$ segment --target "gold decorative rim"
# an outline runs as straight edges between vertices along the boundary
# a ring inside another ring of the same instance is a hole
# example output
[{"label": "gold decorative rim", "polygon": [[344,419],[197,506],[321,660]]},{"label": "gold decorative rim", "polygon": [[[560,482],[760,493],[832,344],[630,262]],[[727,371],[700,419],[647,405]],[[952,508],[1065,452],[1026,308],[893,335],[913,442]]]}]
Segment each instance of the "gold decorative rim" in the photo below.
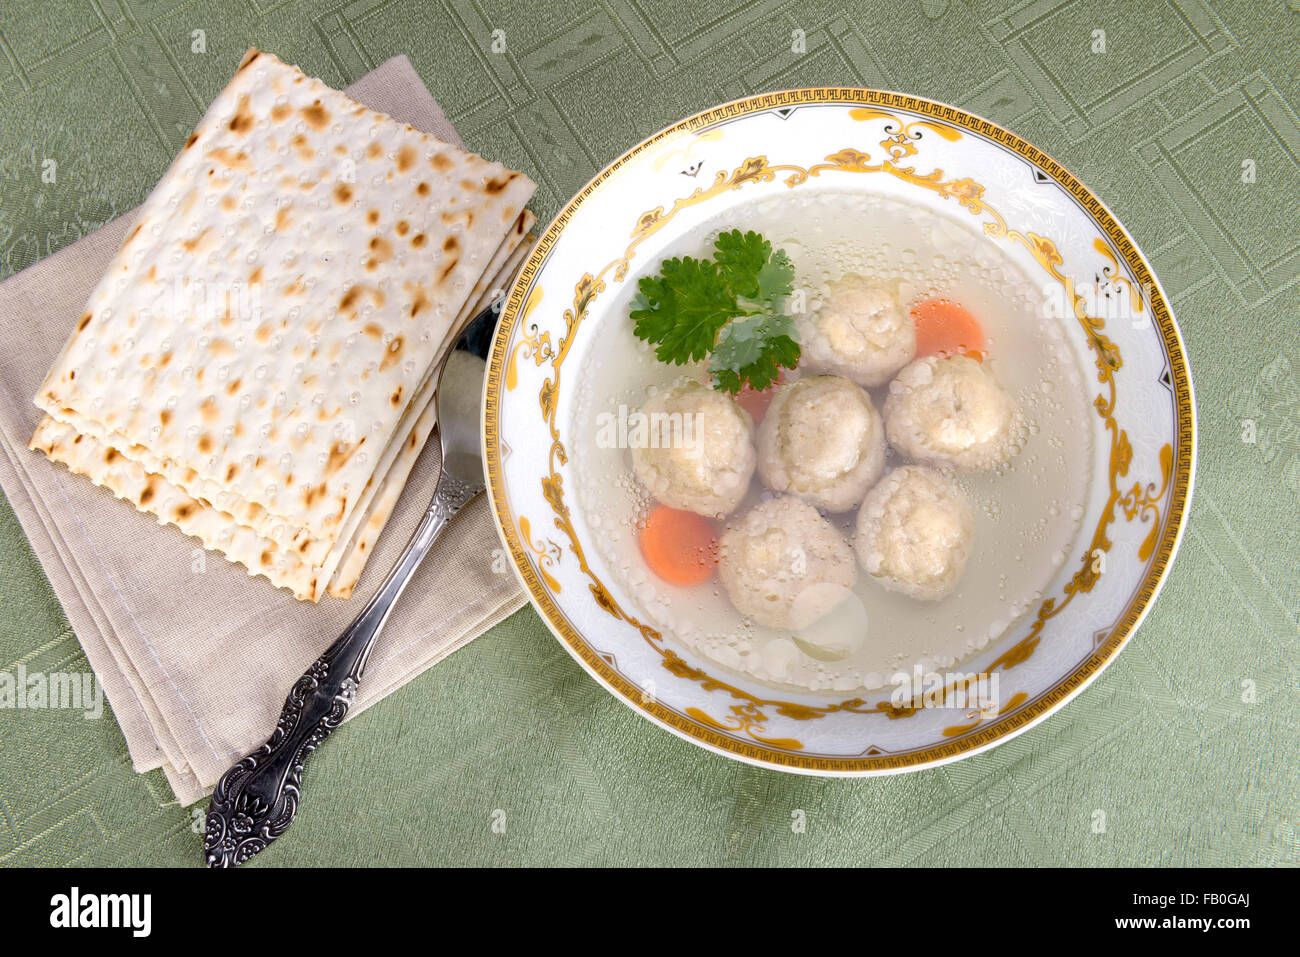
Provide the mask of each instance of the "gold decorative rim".
[{"label": "gold decorative rim", "polygon": [[[1030,727],[1080,692],[1115,657],[1151,606],[1180,542],[1194,478],[1196,435],[1192,386],[1179,331],[1163,292],[1136,244],[1108,208],[1055,160],[1011,132],[974,114],[931,100],[887,91],[826,87],[789,90],[743,98],[695,114],[642,141],[603,169],[563,207],[535,246],[511,290],[495,337],[485,389],[483,439],[493,515],[521,580],[546,623],[581,665],[635,710],[681,736],[752,763],[811,774],[878,774],[936,765],[988,747]],[[524,292],[575,211],[603,184],[646,149],[671,136],[749,114],[814,103],[898,109],[931,118],[977,134],[1026,159],[1065,189],[1114,245],[1141,288],[1150,290],[1149,301],[1168,358],[1176,409],[1177,444],[1165,479],[1173,483],[1162,529],[1158,517],[1144,548],[1152,557],[1142,581],[1111,633],[1084,661],[1045,692],[948,741],[897,754],[879,753],[847,757],[817,756],[738,739],[715,721],[712,729],[700,721],[704,714],[687,716],[646,698],[643,689],[629,681],[593,650],[574,629],[527,558],[533,543],[520,542],[506,497],[498,440],[501,389],[512,367],[506,348],[516,321],[536,303],[524,304]]]}]

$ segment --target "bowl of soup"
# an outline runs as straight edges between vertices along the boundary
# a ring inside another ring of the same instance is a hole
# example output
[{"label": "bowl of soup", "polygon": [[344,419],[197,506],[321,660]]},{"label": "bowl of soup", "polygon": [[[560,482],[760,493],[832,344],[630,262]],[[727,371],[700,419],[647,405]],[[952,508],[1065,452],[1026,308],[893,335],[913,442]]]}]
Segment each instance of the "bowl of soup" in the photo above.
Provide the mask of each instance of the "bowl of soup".
[{"label": "bowl of soup", "polygon": [[705,110],[652,136],[611,163],[568,203],[538,242],[504,306],[485,385],[484,448],[492,505],[508,554],[534,605],[561,643],[595,679],[641,715],[707,749],[744,761],[796,772],[847,775],[907,771],[971,755],[1032,726],[1080,692],[1122,650],[1153,603],[1179,545],[1196,461],[1192,385],[1176,320],[1145,257],[1103,203],[1058,163],[1009,131],[951,106],[891,92],[821,87],[764,94]]}]

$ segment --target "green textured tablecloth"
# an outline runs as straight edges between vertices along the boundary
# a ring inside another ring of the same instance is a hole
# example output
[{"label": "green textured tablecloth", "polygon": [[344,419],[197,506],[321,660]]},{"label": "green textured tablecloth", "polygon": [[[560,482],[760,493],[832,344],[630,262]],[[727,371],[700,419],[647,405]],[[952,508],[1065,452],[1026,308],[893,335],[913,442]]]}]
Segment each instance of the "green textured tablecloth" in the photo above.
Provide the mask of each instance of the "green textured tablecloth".
[{"label": "green textured tablecloth", "polygon": [[[862,781],[809,779],[751,768],[701,751],[639,718],[588,679],[526,608],[337,732],[312,762],[309,794],[292,833],[252,864],[1213,864],[1300,864],[1300,719],[1297,626],[1300,481],[1300,70],[1300,1],[1239,2],[910,0],[857,4],[492,0],[224,0],[5,0],[0,5],[0,278],[23,268],[141,202],[249,44],[263,48],[340,88],[392,55],[406,53],[471,148],[527,172],[541,184],[533,205],[543,222],[599,167],[666,123],[716,102],[767,89],[820,84],[877,86],[941,99],[989,117],[1042,147],[1082,178],[1118,214],[1151,259],[1179,315],[1195,377],[1201,457],[1189,529],[1160,601],[1116,664],[1066,710],[995,750],[933,771]],[[161,774],[134,775],[117,724],[73,711],[0,711],[0,864],[198,864],[201,809],[174,806]],[[0,671],[87,672],[85,658],[7,504],[0,508]],[[56,184],[41,180],[48,159],[58,162]]]}]

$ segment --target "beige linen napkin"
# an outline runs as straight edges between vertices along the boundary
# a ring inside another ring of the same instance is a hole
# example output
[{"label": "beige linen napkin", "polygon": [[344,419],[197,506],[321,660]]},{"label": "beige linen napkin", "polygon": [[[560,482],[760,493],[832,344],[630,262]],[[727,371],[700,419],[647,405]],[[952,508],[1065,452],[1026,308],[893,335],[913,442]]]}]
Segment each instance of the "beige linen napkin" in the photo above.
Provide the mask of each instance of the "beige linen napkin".
[{"label": "beige linen napkin", "polygon": [[[0,284],[0,484],[40,560],[122,728],[136,771],[163,770],[181,804],[190,804],[209,792],[225,769],[269,737],[291,684],[355,616],[407,542],[435,488],[439,464],[437,442],[428,443],[352,599],[302,603],[156,520],[25,446],[41,415],[31,400],[91,291],[133,223],[129,213]],[[406,591],[377,642],[349,719],[519,608],[525,599],[506,562],[496,560],[500,544],[486,499],[479,495],[447,528]],[[352,98],[453,144],[464,145],[405,57],[397,56],[346,89]]]}]

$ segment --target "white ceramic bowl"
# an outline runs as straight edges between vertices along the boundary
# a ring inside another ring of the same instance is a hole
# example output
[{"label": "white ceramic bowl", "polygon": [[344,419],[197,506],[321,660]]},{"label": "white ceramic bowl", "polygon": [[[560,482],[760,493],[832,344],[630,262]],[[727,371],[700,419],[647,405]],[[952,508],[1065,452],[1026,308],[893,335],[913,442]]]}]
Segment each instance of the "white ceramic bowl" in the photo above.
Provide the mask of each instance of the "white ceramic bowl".
[{"label": "white ceramic bowl", "polygon": [[[996,744],[1040,721],[1082,690],[1120,651],[1150,608],[1173,559],[1187,513],[1196,460],[1192,383],[1174,316],[1142,253],[1107,208],[1060,164],[1005,129],[954,107],[894,92],[815,87],[761,95],[707,109],[651,137],[611,163],[570,201],[541,238],[510,293],[493,349],[485,392],[484,445],[492,504],[505,544],[534,604],[559,640],[593,677],[640,714],[703,747],[747,762],[798,772],[843,775],[899,772],[951,761]],[[620,287],[655,269],[673,239],[730,207],[772,195],[822,187],[868,191],[973,223],[1022,268],[1079,308],[1061,321],[1092,399],[1094,474],[1078,541],[1041,604],[962,666],[965,672],[998,677],[999,702],[954,709],[943,691],[930,702],[949,707],[898,707],[889,691],[850,697],[781,691],[726,671],[647,625],[592,543],[594,533],[573,502],[570,425],[577,376],[599,323],[629,321],[609,308]],[[1099,281],[1112,294],[1106,314],[1086,295]]]}]

